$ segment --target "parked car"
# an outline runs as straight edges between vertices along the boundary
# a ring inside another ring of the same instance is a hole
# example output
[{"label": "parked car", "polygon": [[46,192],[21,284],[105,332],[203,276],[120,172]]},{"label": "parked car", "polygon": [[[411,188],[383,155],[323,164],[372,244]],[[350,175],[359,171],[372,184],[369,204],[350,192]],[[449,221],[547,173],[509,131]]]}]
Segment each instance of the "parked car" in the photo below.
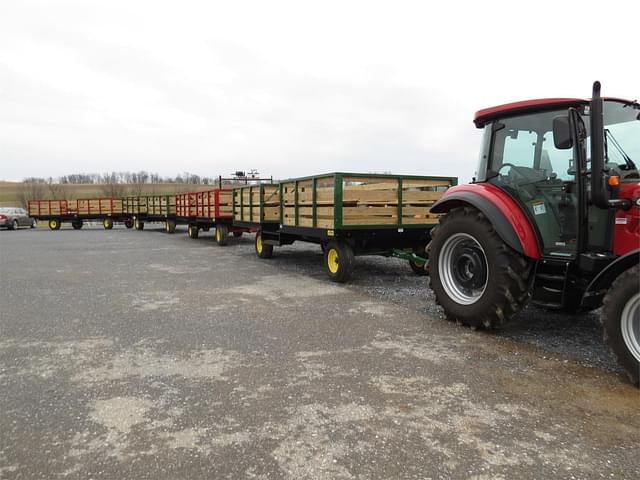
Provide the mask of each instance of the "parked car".
[{"label": "parked car", "polygon": [[0,210],[0,227],[5,227],[8,229],[15,230],[23,226],[32,228],[36,227],[37,223],[35,218],[29,216],[27,211],[21,208],[7,207],[2,207]]}]

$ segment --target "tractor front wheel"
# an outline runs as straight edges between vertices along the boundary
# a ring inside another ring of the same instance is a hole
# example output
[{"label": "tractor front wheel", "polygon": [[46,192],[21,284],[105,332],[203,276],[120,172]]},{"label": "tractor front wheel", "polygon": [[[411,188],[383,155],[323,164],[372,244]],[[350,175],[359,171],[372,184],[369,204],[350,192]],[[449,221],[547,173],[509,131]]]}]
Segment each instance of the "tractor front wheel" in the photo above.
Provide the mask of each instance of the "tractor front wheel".
[{"label": "tractor front wheel", "polygon": [[349,280],[354,269],[355,265],[355,256],[352,248],[348,243],[336,240],[331,240],[327,245],[324,254],[325,265],[328,276],[333,282],[343,283]]},{"label": "tractor front wheel", "polygon": [[532,263],[509,247],[501,239],[485,216],[478,210],[468,207],[460,207],[451,210],[448,214],[440,218],[440,225],[432,230],[432,240],[429,253],[429,266],[430,284],[435,294],[437,302],[443,307],[448,318],[473,327],[484,327],[488,329],[501,326],[522,309],[530,298],[532,287]]},{"label": "tractor front wheel", "polygon": [[620,365],[624,368],[632,383],[636,386],[640,386],[640,266],[636,265],[623,273],[614,281],[603,299],[602,321],[604,329],[604,340],[616,356]]}]

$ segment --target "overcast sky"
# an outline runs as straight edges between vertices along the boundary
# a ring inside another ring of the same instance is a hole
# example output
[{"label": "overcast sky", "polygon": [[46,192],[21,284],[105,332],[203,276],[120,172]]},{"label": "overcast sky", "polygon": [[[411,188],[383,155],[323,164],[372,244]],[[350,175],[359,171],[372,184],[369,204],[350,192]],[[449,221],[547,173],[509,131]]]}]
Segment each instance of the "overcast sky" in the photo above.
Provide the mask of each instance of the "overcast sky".
[{"label": "overcast sky", "polygon": [[1,0],[0,5],[0,180],[18,180],[30,176],[57,176],[70,173],[145,170],[171,176],[186,171],[204,176],[225,175],[239,169],[257,168],[263,175],[284,178],[339,170],[348,171],[454,175],[467,182],[475,171],[479,134],[471,122],[476,109],[533,97],[589,97],[592,80],[601,79],[605,95],[640,99],[640,68],[638,62],[638,1],[430,2],[334,2],[152,1],[49,1]]}]

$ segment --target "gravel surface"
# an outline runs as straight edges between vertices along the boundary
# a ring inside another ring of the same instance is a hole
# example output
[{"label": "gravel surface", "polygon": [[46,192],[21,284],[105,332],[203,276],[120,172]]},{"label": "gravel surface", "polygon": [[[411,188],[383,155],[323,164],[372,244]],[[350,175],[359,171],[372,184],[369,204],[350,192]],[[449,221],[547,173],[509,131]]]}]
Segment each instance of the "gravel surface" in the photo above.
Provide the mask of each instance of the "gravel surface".
[{"label": "gravel surface", "polygon": [[148,225],[142,233],[125,229],[0,232],[0,478],[168,478],[252,478],[263,479],[442,478],[640,478],[640,391],[629,385],[602,343],[598,315],[566,316],[529,306],[512,325],[495,334],[475,331],[444,321],[424,278],[414,275],[404,261],[372,257],[359,258],[352,283],[338,286],[325,279],[319,246],[301,244],[275,250],[272,260],[256,259],[251,236],[231,240],[226,248],[216,246],[211,232],[191,241],[183,230],[169,236]]}]

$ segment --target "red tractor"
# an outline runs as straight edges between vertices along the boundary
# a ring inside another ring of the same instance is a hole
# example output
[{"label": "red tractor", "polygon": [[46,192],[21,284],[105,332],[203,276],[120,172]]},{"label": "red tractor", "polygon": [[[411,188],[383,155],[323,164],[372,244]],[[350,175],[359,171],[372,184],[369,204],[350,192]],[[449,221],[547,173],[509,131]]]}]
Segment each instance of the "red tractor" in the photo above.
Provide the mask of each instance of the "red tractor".
[{"label": "red tractor", "polygon": [[640,383],[640,177],[635,161],[640,160],[640,106],[637,102],[600,96],[600,83],[595,82],[591,100],[565,98],[524,101],[482,110],[475,115],[475,125],[484,131],[478,170],[471,184],[450,188],[431,210],[443,214],[439,226],[434,229],[429,247],[429,270],[432,288],[447,317],[473,327],[493,328],[501,326],[521,310],[530,299],[547,306],[573,312],[593,310],[601,306],[604,338],[635,385]]}]

